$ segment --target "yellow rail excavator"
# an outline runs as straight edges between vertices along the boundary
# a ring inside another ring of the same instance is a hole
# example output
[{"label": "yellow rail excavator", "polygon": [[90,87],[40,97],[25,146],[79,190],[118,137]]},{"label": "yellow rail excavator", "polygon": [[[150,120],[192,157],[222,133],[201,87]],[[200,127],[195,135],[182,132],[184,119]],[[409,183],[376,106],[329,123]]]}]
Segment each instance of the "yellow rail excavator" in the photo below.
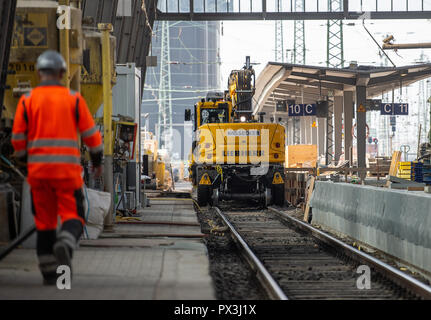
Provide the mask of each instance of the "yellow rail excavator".
[{"label": "yellow rail excavator", "polygon": [[191,109],[185,109],[185,121],[192,120],[194,124],[193,129],[192,151],[189,161],[189,172],[193,184],[197,189],[197,196],[198,204],[202,206],[209,204],[214,206],[223,200],[244,200],[253,199],[266,206],[273,204],[282,206],[285,201],[284,189],[285,137],[285,127],[275,123],[264,123],[263,117],[264,113],[258,114],[258,120],[253,117],[252,101],[255,90],[255,73],[250,61],[250,57],[246,57],[245,66],[240,70],[233,70],[229,76],[228,85],[228,90],[223,93],[211,92],[194,106],[193,115]]}]

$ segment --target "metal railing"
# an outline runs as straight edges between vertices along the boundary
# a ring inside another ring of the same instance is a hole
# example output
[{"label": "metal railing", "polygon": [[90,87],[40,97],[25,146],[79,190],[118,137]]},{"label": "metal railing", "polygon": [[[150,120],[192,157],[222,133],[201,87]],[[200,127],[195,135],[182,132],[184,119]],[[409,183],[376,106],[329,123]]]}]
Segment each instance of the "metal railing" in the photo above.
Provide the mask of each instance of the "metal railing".
[{"label": "metal railing", "polygon": [[294,20],[303,19],[307,20],[314,19],[357,19],[363,17],[369,19],[425,19],[431,17],[431,2],[424,0],[344,0],[341,7],[333,8],[329,5],[331,0],[304,0],[303,10],[298,12],[295,6],[295,0],[158,0],[158,20],[173,20],[177,19],[200,20],[248,19],[266,19],[270,20],[277,19]]}]

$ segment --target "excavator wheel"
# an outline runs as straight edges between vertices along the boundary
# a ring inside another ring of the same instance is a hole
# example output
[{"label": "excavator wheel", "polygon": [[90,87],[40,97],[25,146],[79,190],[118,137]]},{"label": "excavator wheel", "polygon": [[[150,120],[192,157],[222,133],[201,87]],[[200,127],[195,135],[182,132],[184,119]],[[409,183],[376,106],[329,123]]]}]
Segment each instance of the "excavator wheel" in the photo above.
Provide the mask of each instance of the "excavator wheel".
[{"label": "excavator wheel", "polygon": [[209,203],[211,195],[211,186],[205,185],[198,185],[197,190],[197,201],[199,206],[205,206]]},{"label": "excavator wheel", "polygon": [[272,199],[274,204],[281,207],[284,206],[285,202],[285,191],[284,184],[281,184],[277,185],[273,185],[272,190]]}]

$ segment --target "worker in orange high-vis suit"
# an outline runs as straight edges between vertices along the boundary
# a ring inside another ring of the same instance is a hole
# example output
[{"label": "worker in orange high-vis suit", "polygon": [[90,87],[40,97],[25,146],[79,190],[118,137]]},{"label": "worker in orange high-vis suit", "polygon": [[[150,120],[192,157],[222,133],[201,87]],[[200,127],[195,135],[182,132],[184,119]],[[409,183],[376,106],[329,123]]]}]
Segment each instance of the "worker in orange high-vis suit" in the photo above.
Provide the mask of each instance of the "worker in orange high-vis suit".
[{"label": "worker in orange high-vis suit", "polygon": [[[28,182],[31,188],[33,210],[37,233],[37,254],[39,261],[39,266],[44,279],[44,284],[55,284],[58,276],[56,272],[59,265],[66,265],[71,267],[72,254],[82,233],[84,222],[84,198],[82,190],[83,185],[81,161],[78,139],[78,131],[89,149],[95,175],[100,176],[102,172],[101,164],[103,155],[103,148],[101,134],[97,129],[83,97],[78,93],[68,89],[59,84],[66,69],[66,64],[62,56],[56,51],[46,51],[39,56],[36,65],[41,84],[29,93],[21,97],[18,104],[13,124],[12,141],[16,156],[27,162],[28,174]],[[58,215],[61,219],[61,228],[57,234],[57,227]]]}]

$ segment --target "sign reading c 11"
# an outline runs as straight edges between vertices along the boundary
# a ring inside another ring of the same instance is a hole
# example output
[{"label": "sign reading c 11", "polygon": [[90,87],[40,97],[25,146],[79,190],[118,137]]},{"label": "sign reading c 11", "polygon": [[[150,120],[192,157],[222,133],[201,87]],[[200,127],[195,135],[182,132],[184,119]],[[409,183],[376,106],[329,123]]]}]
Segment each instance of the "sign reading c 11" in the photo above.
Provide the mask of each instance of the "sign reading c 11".
[{"label": "sign reading c 11", "polygon": [[312,116],[316,115],[316,104],[290,104],[288,107],[288,116]]},{"label": "sign reading c 11", "polygon": [[380,107],[381,115],[408,115],[409,113],[409,104],[407,103],[381,103]]}]

